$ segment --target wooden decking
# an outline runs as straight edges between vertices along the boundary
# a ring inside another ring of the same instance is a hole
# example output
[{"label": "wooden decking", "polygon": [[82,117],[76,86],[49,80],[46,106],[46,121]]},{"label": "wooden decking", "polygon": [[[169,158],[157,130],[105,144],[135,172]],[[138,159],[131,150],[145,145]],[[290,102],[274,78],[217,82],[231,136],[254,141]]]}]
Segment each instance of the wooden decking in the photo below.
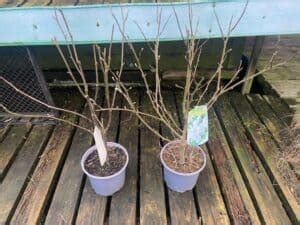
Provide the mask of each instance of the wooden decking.
[{"label": "wooden decking", "polygon": [[[264,73],[264,77],[266,81],[270,84],[270,88],[274,90],[280,97],[284,99],[295,112],[295,121],[300,123],[300,53],[300,35],[284,35],[280,37],[276,36],[268,36],[265,38],[263,48],[258,61],[258,70],[263,69],[268,63],[272,55],[276,50],[278,53],[275,58],[275,62],[282,62],[286,60],[290,59],[288,63],[285,65],[276,69],[271,70]],[[248,38],[247,41],[245,51],[244,53],[249,57],[249,50],[253,43],[253,38]]]},{"label": "wooden decking", "polygon": [[[210,112],[210,141],[203,147],[207,154],[208,161],[207,166],[201,174],[196,188],[192,191],[181,194],[168,190],[163,183],[162,170],[158,155],[162,142],[145,128],[139,125],[138,120],[126,113],[115,113],[108,135],[108,140],[119,142],[129,150],[130,158],[125,187],[112,197],[101,197],[94,194],[86,177],[82,173],[79,162],[83,153],[92,143],[92,136],[66,124],[40,126],[28,124],[9,127],[0,132],[0,224],[32,224],[39,223],[52,225],[59,224],[216,224],[300,224],[300,205],[290,188],[286,186],[276,167],[276,154],[278,150],[278,127],[285,125],[285,114],[288,109],[277,97],[254,94],[244,97],[237,93],[231,93],[221,99]],[[70,90],[53,94],[57,104],[79,111],[84,111],[83,102]],[[169,107],[177,114],[178,95],[172,91],[166,91],[164,95]],[[149,104],[137,90],[136,99],[144,108]],[[70,117],[74,122],[79,118]],[[87,126],[80,120],[81,126]],[[62,117],[69,116],[62,113]],[[118,103],[123,104],[120,98]],[[180,123],[180,112],[178,118]]]}]

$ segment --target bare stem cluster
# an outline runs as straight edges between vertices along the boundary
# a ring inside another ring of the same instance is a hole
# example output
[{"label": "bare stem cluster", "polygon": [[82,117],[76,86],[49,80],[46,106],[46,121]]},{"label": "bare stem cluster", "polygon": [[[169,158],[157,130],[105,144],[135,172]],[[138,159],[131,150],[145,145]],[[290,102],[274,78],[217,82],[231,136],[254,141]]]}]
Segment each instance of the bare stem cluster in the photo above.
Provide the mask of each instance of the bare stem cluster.
[{"label": "bare stem cluster", "polygon": [[[95,71],[95,91],[92,93],[86,79],[86,75],[77,52],[73,37],[65,17],[62,11],[58,10],[55,17],[67,44],[65,53],[55,38],[53,41],[66,67],[67,72],[85,101],[89,110],[89,116],[65,109],[49,105],[27,94],[4,78],[0,74],[0,79],[16,91],[31,99],[31,100],[39,103],[52,109],[73,114],[91,123],[91,128],[85,128],[60,118],[51,118],[68,123],[85,130],[92,134],[97,127],[104,136],[109,128],[112,117],[111,115],[113,111],[127,111],[138,117],[141,123],[156,135],[165,141],[170,141],[170,138],[160,133],[159,129],[150,122],[150,120],[155,120],[168,129],[174,138],[181,140],[182,146],[186,144],[188,113],[191,108],[204,102],[208,108],[212,107],[220,96],[247,81],[269,70],[281,66],[287,62],[273,63],[276,52],[271,57],[268,64],[261,70],[246,78],[237,79],[242,69],[241,64],[236,69],[231,78],[225,83],[222,82],[222,74],[228,54],[232,51],[228,45],[233,30],[237,27],[245,12],[247,3],[241,14],[235,22],[231,19],[226,32],[222,28],[217,13],[215,13],[216,19],[218,23],[223,42],[223,46],[217,66],[214,72],[210,77],[206,78],[199,73],[199,66],[202,50],[206,42],[197,38],[200,29],[199,25],[199,21],[194,21],[193,12],[190,4],[188,14],[189,24],[183,28],[175,8],[173,6],[173,13],[168,16],[166,20],[162,20],[163,10],[157,6],[156,27],[157,27],[155,40],[149,40],[137,21],[134,22],[143,36],[148,47],[153,57],[154,65],[153,69],[155,79],[154,88],[150,84],[142,63],[142,55],[143,49],[136,49],[125,30],[128,15],[121,10],[122,14],[121,21],[112,13],[118,31],[122,34],[120,65],[118,70],[113,70],[111,65],[112,59],[112,46],[114,35],[114,26],[112,29],[111,38],[111,42],[108,47],[104,48],[98,45],[93,45],[93,56]],[[186,50],[185,55],[186,64],[184,85],[180,87],[183,93],[180,109],[183,115],[182,126],[179,125],[175,116],[168,108],[163,97],[162,91],[160,63],[160,51],[161,37],[165,30],[169,21],[172,16],[174,17],[179,31]],[[135,61],[134,66],[140,73],[145,89],[146,95],[150,102],[154,113],[151,113],[141,110],[131,95],[130,91],[131,87],[126,86],[122,81],[121,77],[124,69],[124,45],[128,45]],[[103,75],[105,102],[104,106],[98,104],[99,94],[99,84],[101,75]],[[116,105],[116,97],[118,93],[125,99],[127,107],[122,108]],[[26,116],[11,111],[4,105],[0,104],[0,106],[8,113],[14,116]],[[99,112],[104,112],[108,113],[108,120],[98,119]],[[109,80],[110,76],[115,86],[111,94]],[[184,162],[185,146],[181,151],[181,163]],[[79,73],[79,79],[74,75]],[[71,69],[75,67],[75,72]]]}]

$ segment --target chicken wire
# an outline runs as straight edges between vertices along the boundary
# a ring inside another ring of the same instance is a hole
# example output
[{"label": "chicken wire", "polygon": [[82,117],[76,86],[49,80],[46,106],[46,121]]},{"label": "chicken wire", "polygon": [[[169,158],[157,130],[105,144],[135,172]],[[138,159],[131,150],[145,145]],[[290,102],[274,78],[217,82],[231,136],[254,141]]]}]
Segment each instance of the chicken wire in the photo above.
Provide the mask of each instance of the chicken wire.
[{"label": "chicken wire", "polygon": [[[50,105],[54,105],[52,99],[45,82],[44,77],[36,62],[30,49],[26,47],[10,47],[8,48],[0,48],[0,75],[10,82],[19,89],[31,96],[41,101]],[[4,105],[10,111],[26,115],[45,116],[45,114],[55,115],[55,112],[47,107],[31,99],[18,92],[0,79],[0,103]],[[13,116],[0,107],[0,116],[2,117],[0,121],[6,121],[6,118],[12,118]],[[37,120],[36,118],[35,121],[45,121],[44,117]],[[26,120],[17,120],[14,118],[18,122]]]}]

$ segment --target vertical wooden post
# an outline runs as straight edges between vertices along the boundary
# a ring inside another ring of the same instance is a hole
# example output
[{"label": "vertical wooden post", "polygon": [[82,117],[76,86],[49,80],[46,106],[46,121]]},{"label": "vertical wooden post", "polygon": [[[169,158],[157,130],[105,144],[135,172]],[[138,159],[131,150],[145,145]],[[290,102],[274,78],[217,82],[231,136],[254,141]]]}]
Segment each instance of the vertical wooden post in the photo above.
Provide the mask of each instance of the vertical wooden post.
[{"label": "vertical wooden post", "polygon": [[[263,46],[264,40],[264,36],[256,36],[254,44],[252,50],[248,67],[245,77],[245,78],[250,77],[255,73],[258,60],[260,54]],[[242,94],[248,94],[250,91],[252,86],[253,80],[254,79],[248,79],[243,85],[242,90]]]}]

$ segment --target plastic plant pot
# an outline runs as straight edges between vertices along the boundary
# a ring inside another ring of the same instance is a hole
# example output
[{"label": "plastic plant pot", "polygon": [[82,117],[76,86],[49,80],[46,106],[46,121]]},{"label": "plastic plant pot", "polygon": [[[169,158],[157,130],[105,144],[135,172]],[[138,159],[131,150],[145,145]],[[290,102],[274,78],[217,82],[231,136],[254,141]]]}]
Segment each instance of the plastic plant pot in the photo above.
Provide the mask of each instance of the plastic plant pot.
[{"label": "plastic plant pot", "polygon": [[163,147],[160,153],[160,159],[163,165],[164,169],[164,179],[168,188],[174,191],[182,193],[193,189],[197,182],[200,172],[205,168],[206,164],[206,156],[202,148],[198,147],[197,147],[201,153],[202,153],[204,162],[200,169],[194,172],[190,173],[184,173],[178,172],[172,169],[167,165],[163,159],[163,153],[168,146],[172,144],[175,144],[180,142],[179,140],[175,140],[168,143]]},{"label": "plastic plant pot", "polygon": [[110,147],[115,147],[120,150],[121,150],[125,153],[126,157],[126,161],[123,167],[119,171],[112,175],[103,177],[93,175],[88,172],[85,168],[84,163],[87,158],[90,154],[96,150],[96,146],[93,146],[86,151],[82,157],[81,162],[81,167],[83,171],[88,177],[90,183],[93,189],[98,195],[105,196],[110,196],[117,192],[118,191],[123,187],[125,182],[126,168],[128,164],[129,158],[127,150],[124,147],[117,143],[111,142],[107,142],[107,146]]}]

